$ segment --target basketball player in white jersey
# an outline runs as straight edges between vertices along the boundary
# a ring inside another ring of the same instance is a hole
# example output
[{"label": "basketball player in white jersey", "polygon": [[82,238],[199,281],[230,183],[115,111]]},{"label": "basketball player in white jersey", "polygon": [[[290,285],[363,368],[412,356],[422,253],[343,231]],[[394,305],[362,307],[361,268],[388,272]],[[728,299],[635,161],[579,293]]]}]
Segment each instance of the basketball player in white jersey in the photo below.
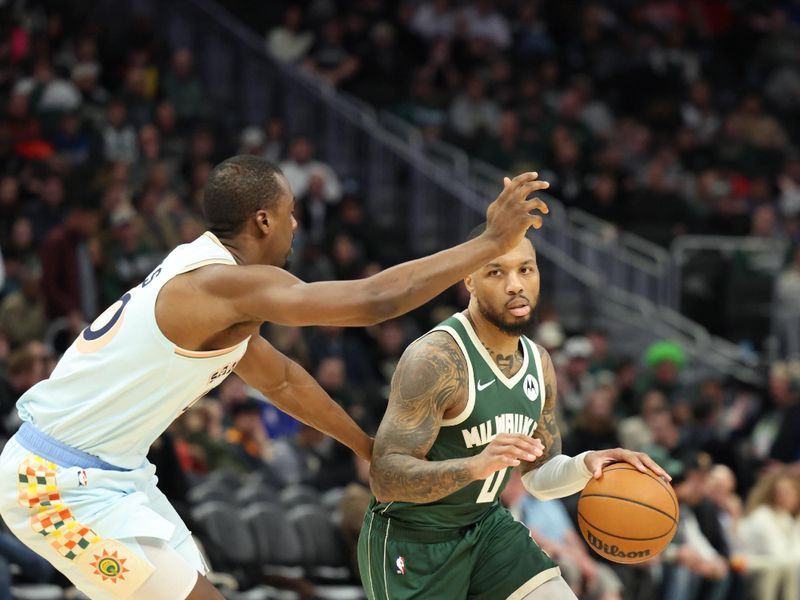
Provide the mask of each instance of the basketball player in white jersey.
[{"label": "basketball player in white jersey", "polygon": [[155,468],[145,459],[149,446],[177,417],[234,371],[290,415],[338,439],[367,461],[371,455],[371,440],[301,367],[277,351],[258,333],[263,321],[286,325],[331,325],[364,326],[393,318],[422,304],[496,256],[517,245],[529,227],[540,228],[542,219],[530,211],[548,212],[545,203],[527,196],[548,186],[532,172],[504,182],[504,190],[488,208],[486,233],[457,247],[392,268],[364,280],[306,284],[283,270],[297,225],[293,215],[294,200],[285,177],[270,163],[254,156],[238,156],[222,162],[210,174],[205,191],[204,207],[209,230],[193,242],[178,247],[139,285],[125,294],[82,332],[61,359],[50,378],[33,387],[17,403],[23,425],[0,455],[0,514],[17,537],[50,562],[93,600],[112,598],[139,600],[222,600],[222,595],[203,577],[207,569],[185,525],[156,486]]}]

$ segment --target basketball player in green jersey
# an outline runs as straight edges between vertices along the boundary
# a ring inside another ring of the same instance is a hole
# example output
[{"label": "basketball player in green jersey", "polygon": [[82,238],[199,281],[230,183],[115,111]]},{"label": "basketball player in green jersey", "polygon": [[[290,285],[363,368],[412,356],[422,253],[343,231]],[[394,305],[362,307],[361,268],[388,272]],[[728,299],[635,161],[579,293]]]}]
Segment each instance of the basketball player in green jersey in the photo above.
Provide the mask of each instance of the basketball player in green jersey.
[{"label": "basketball player in green jersey", "polygon": [[513,467],[521,469],[526,489],[541,500],[562,497],[580,491],[591,477],[601,477],[603,465],[625,460],[643,471],[648,468],[666,479],[668,475],[645,454],[619,449],[587,452],[572,458],[561,454],[561,439],[555,420],[556,374],[548,353],[523,335],[539,296],[539,276],[533,244],[525,237],[514,248],[464,279],[471,296],[468,308],[443,322],[407,348],[394,374],[388,407],[376,437],[370,476],[374,497],[366,514],[359,541],[358,554],[362,583],[370,600],[440,599],[445,600],[576,600],[555,563],[533,542],[525,525],[516,522],[498,500]]}]

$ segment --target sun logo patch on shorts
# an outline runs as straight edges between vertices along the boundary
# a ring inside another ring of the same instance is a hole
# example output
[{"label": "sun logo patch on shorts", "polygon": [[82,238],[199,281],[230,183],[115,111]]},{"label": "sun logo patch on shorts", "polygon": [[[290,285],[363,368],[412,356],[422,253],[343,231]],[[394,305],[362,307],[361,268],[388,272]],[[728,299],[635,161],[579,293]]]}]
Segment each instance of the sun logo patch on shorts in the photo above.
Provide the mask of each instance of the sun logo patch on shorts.
[{"label": "sun logo patch on shorts", "polygon": [[117,550],[110,554],[104,549],[102,555],[94,555],[94,562],[88,563],[95,568],[94,575],[100,575],[105,582],[108,578],[115,584],[117,579],[124,580],[125,578],[124,574],[130,572],[124,565],[127,559],[118,557]]}]

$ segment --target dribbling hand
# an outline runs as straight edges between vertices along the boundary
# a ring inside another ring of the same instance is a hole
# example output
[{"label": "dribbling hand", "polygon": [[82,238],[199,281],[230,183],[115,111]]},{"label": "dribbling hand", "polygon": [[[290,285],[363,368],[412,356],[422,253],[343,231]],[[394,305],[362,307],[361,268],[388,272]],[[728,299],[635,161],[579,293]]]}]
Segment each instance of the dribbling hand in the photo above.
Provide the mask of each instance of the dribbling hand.
[{"label": "dribbling hand", "polygon": [[540,440],[521,434],[514,434],[500,433],[491,441],[481,453],[469,459],[470,465],[470,472],[475,480],[485,479],[495,472],[505,468],[518,466],[523,461],[533,462],[544,453],[544,446]]},{"label": "dribbling hand", "polygon": [[497,198],[489,206],[487,210],[487,226],[484,235],[498,244],[499,254],[503,254],[513,248],[523,239],[529,228],[539,229],[542,225],[542,216],[529,214],[534,210],[544,214],[549,213],[549,208],[540,198],[527,199],[531,194],[549,187],[549,182],[538,180],[538,172],[526,172],[512,179],[504,177],[504,188]]}]

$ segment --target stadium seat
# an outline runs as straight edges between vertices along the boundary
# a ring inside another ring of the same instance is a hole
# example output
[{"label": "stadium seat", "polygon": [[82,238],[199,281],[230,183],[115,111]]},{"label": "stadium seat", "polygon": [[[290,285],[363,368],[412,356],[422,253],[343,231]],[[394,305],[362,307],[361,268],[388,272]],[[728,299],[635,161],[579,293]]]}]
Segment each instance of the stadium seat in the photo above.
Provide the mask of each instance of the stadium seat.
[{"label": "stadium seat", "polygon": [[338,509],[345,492],[345,487],[336,487],[338,488],[333,488],[324,492],[320,498],[320,502],[322,506],[331,511]]},{"label": "stadium seat", "polygon": [[298,484],[287,486],[281,493],[279,497],[281,503],[289,509],[299,505],[308,504],[318,504],[320,500],[320,494],[316,489],[309,486]]},{"label": "stadium seat", "polygon": [[321,566],[334,567],[347,567],[347,552],[338,533],[330,522],[328,511],[321,506],[303,505],[289,510],[287,514],[288,521],[294,526],[299,536],[303,553],[303,560],[308,567],[317,567]]},{"label": "stadium seat", "polygon": [[240,517],[238,513],[239,508],[227,503],[216,501],[208,501],[192,509],[192,516],[202,529],[205,546],[214,567],[226,570],[232,567],[245,567],[257,565],[259,561],[259,555],[254,537],[247,525]]},{"label": "stadium seat", "polygon": [[262,482],[255,481],[248,481],[245,485],[237,490],[235,494],[236,503],[240,506],[245,507],[255,503],[264,502],[269,502],[277,499],[279,492],[274,488]]},{"label": "stadium seat", "polygon": [[241,519],[254,538],[260,564],[267,566],[276,566],[297,567],[303,565],[303,550],[296,530],[286,517],[286,513],[283,507],[277,504],[263,502],[250,505],[241,512]]}]

